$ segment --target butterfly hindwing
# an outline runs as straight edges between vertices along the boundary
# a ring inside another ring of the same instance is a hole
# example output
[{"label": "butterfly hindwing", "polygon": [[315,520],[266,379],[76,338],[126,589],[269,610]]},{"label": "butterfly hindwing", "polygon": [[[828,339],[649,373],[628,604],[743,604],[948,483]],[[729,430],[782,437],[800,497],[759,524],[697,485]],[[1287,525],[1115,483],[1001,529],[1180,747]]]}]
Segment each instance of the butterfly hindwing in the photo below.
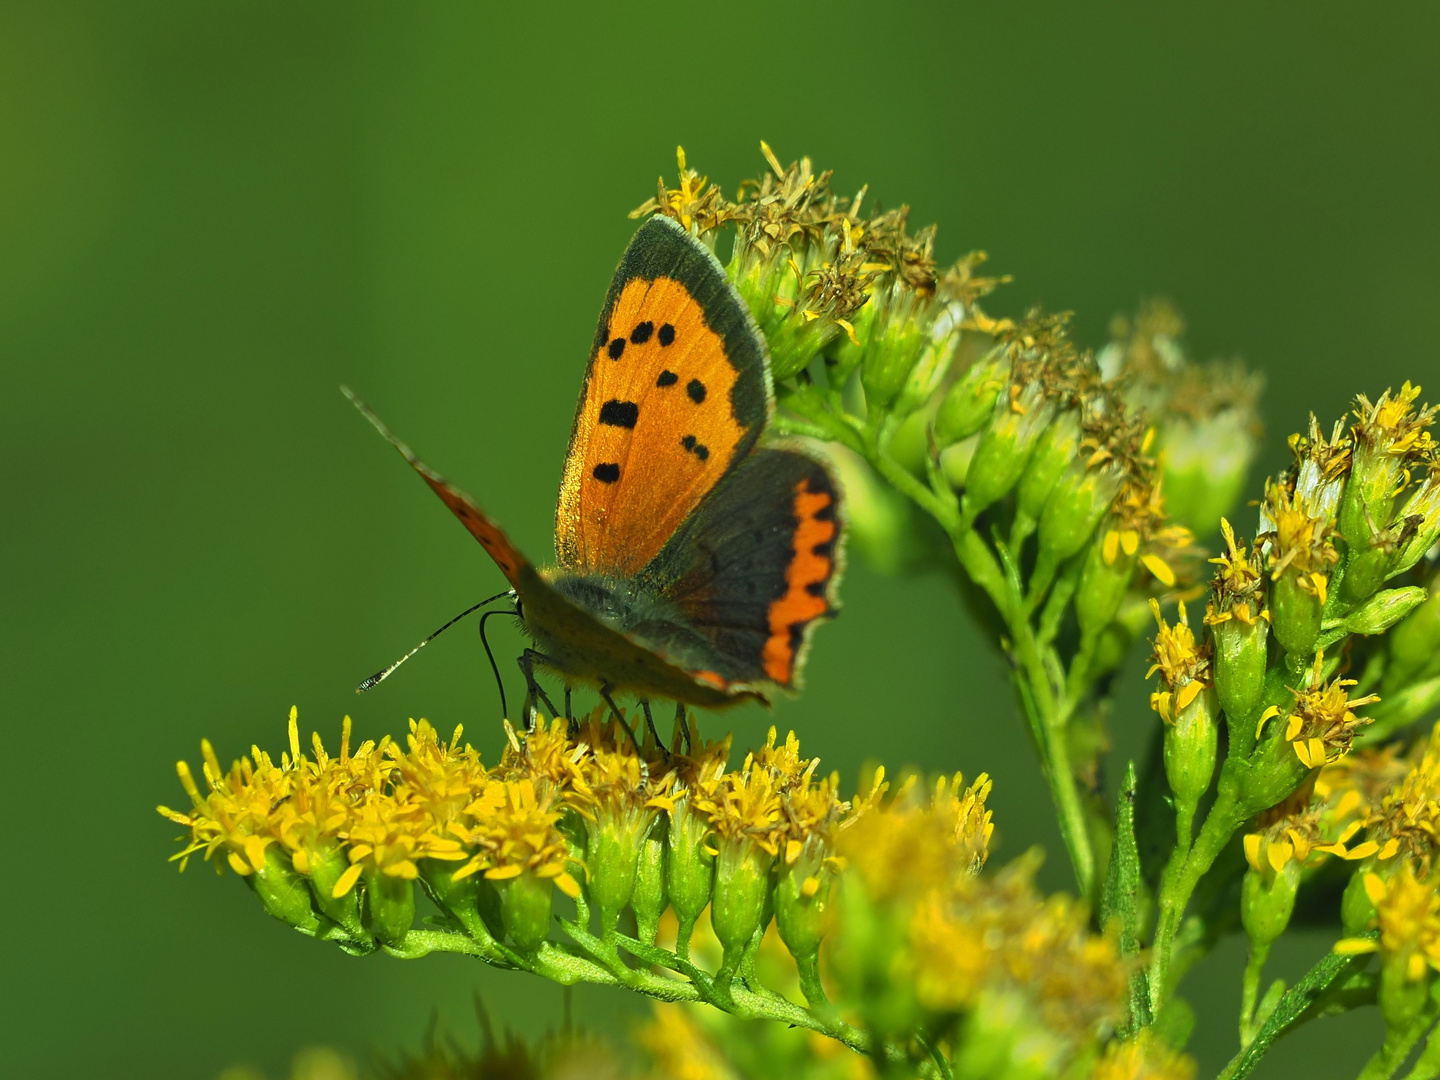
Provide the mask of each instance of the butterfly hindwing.
[{"label": "butterfly hindwing", "polygon": [[567,453],[557,512],[556,545],[560,566],[570,572],[634,575],[647,565],[711,489],[753,448],[769,416],[769,389],[764,341],[715,256],[670,218],[653,217],[638,230],[621,261],[601,315]]},{"label": "butterfly hindwing", "polygon": [[834,614],[840,562],[841,525],[837,487],[824,464],[792,448],[765,448],[748,455],[682,526],[644,575],[648,585],[680,609],[688,625],[707,640],[713,654],[709,670],[732,684],[772,683],[787,688],[794,687],[809,631],[817,620]]}]

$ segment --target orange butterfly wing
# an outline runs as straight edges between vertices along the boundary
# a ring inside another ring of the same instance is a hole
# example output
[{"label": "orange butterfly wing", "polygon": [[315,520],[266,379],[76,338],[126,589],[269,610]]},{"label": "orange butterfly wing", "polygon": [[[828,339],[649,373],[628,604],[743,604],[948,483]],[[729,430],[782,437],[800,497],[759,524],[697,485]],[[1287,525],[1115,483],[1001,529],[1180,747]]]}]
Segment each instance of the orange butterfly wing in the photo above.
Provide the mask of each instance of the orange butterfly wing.
[{"label": "orange butterfly wing", "polygon": [[751,450],[769,419],[770,397],[763,339],[718,261],[670,218],[653,217],[638,230],[620,263],[598,325],[568,450],[557,509],[556,544],[558,561],[565,571],[633,576],[645,567],[721,478]]}]

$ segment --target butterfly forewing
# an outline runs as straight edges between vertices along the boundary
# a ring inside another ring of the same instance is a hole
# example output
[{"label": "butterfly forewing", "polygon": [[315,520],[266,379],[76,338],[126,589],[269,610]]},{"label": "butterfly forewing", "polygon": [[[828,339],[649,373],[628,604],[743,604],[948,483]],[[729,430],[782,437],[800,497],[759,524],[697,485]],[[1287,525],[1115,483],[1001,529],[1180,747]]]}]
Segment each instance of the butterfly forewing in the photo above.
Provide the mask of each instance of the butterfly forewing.
[{"label": "butterfly forewing", "polygon": [[633,576],[649,563],[706,495],[752,449],[768,418],[769,397],[763,341],[717,260],[673,221],[657,216],[640,228],[621,262],[601,316],[567,454],[557,512],[556,545],[560,566],[572,572]]}]

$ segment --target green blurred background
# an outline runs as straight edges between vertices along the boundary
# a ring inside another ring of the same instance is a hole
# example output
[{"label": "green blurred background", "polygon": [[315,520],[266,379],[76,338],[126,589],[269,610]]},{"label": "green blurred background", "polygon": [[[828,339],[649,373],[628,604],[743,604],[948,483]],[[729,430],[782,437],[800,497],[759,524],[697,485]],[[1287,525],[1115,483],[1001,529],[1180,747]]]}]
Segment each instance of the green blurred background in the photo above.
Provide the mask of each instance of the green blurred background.
[{"label": "green blurred background", "polygon": [[[242,1059],[276,1073],[300,1044],[413,1046],[433,1013],[467,1036],[477,988],[504,1021],[532,1031],[559,1020],[557,988],[457,958],[356,960],[281,930],[232,878],[166,864],[175,831],[152,806],[184,801],[172,765],[209,735],[226,761],[256,742],[278,750],[289,705],[333,739],[347,710],[364,736],[401,731],[408,716],[461,722],[491,757],[500,743],[494,689],[472,631],[453,634],[364,700],[352,686],[456,611],[502,585],[481,552],[337,393],[348,381],[432,462],[480,497],[531,553],[547,555],[559,467],[595,313],[632,225],[624,216],[674,170],[675,144],[728,189],[761,169],[758,140],[836,171],[836,181],[939,222],[942,258],[981,246],[1015,279],[990,309],[1074,308],[1081,338],[1099,344],[1111,314],[1157,292],[1183,305],[1195,355],[1239,354],[1267,373],[1265,470],[1284,461],[1284,438],[1312,409],[1332,419],[1353,393],[1439,373],[1433,326],[1440,267],[1440,20],[1429,6],[1149,5],[567,5],[109,4],[0,7],[0,549],[6,769],[0,1072],[12,1077],[207,1077]],[[1047,885],[1067,882],[1047,803],[995,655],[966,623],[943,577],[888,579],[852,564],[842,618],[818,634],[805,695],[773,715],[848,777],[868,758],[993,773],[1002,859],[1040,842],[1052,849]],[[1327,1022],[1277,1050],[1261,1075],[1351,1076],[1380,1036],[1374,1012]],[[1202,1022],[1192,1047],[1211,1073],[1233,1050],[1241,948],[1231,941],[1193,979]],[[578,1018],[597,1027],[621,1023],[633,1004],[617,992],[579,991]],[[1116,741],[1133,754],[1150,719],[1133,664]],[[1302,936],[1276,964],[1292,978],[1329,945]],[[733,715],[742,739],[759,739],[770,719],[757,710]]]}]

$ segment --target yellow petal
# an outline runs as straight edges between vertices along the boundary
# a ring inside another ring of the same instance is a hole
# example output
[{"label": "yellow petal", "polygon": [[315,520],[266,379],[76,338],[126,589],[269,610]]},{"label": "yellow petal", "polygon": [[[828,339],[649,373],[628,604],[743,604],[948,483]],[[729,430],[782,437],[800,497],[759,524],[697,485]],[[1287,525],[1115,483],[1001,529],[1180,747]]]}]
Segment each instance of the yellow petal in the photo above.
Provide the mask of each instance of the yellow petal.
[{"label": "yellow petal", "polygon": [[1267,859],[1271,867],[1277,872],[1281,871],[1294,855],[1294,847],[1288,840],[1270,843],[1267,855]]},{"label": "yellow petal", "polygon": [[352,889],[364,870],[362,864],[356,863],[347,868],[337,881],[332,890],[332,898],[338,899],[346,895]]},{"label": "yellow petal", "polygon": [[1110,529],[1106,534],[1103,543],[1102,551],[1104,562],[1108,565],[1112,565],[1118,556],[1120,539],[1118,532]]},{"label": "yellow petal", "polygon": [[1323,740],[1319,738],[1311,738],[1309,742],[1311,765],[1317,768],[1323,766],[1326,760],[1326,752]]},{"label": "yellow petal", "polygon": [[1303,725],[1303,718],[1298,715],[1291,715],[1287,723],[1285,738],[1288,740],[1294,740],[1298,735]]},{"label": "yellow petal", "polygon": [[1202,684],[1198,681],[1191,681],[1181,688],[1177,697],[1177,713],[1183,711],[1192,703],[1202,690]]},{"label": "yellow petal", "polygon": [[1378,858],[1385,860],[1392,858],[1399,851],[1399,839],[1391,837],[1385,844],[1378,854]]},{"label": "yellow petal", "polygon": [[1260,846],[1263,838],[1258,834],[1246,834],[1242,841],[1247,862],[1258,872],[1262,869],[1260,861]]},{"label": "yellow petal", "polygon": [[1167,587],[1173,587],[1176,581],[1174,572],[1164,560],[1151,553],[1142,557],[1141,561],[1157,580]]},{"label": "yellow petal", "polygon": [[1257,741],[1260,739],[1264,726],[1269,719],[1279,714],[1280,710],[1277,706],[1272,705],[1263,713],[1257,725],[1255,737]]},{"label": "yellow petal", "polygon": [[1322,606],[1327,602],[1328,586],[1327,576],[1319,573],[1312,573],[1311,578],[1314,585],[1317,598]]},{"label": "yellow petal", "polygon": [[802,883],[800,891],[802,896],[807,899],[813,898],[819,892],[820,882],[816,877],[810,876],[805,879]]},{"label": "yellow petal", "polygon": [[1386,895],[1386,889],[1384,881],[1374,872],[1366,874],[1363,880],[1363,886],[1367,896],[1374,905],[1378,906],[1384,899]]},{"label": "yellow petal", "polygon": [[[1119,536],[1120,546],[1127,556],[1133,556],[1139,548],[1139,535],[1137,531],[1132,529],[1128,529],[1121,532]],[[1165,584],[1173,584],[1172,580]],[[1162,576],[1157,573],[1157,577]]]},{"label": "yellow petal", "polygon": [[1368,840],[1347,851],[1343,852],[1343,858],[1350,860],[1357,860],[1365,858],[1373,854],[1379,850],[1379,845],[1374,840]]},{"label": "yellow petal", "polygon": [[519,876],[523,869],[520,865],[512,864],[488,869],[484,876],[490,880],[508,880]]},{"label": "yellow petal", "polygon": [[248,876],[253,873],[253,870],[248,862],[241,857],[237,852],[231,851],[227,856],[227,862],[234,871],[241,876]]},{"label": "yellow petal", "polygon": [[1406,974],[1409,981],[1417,981],[1424,975],[1426,968],[1426,960],[1423,954],[1416,952],[1411,955],[1407,962]]},{"label": "yellow petal", "polygon": [[1378,947],[1377,941],[1366,938],[1346,938],[1336,942],[1332,950],[1337,954],[1345,956],[1360,955],[1376,951]]},{"label": "yellow petal", "polygon": [[1299,761],[1308,768],[1313,767],[1308,755],[1308,747],[1306,743],[1302,742],[1292,742],[1291,745]]}]

